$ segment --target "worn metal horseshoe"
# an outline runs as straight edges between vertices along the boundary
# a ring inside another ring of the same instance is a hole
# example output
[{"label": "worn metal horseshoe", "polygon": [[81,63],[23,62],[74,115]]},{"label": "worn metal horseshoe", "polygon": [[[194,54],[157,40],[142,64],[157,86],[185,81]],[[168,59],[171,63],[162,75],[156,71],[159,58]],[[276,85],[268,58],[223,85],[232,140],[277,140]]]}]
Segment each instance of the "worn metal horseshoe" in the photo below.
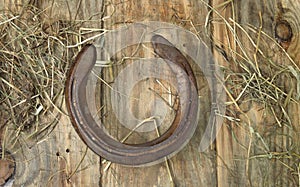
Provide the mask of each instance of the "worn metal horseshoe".
[{"label": "worn metal horseshoe", "polygon": [[186,92],[188,99],[183,101],[179,98],[178,102],[184,102],[184,108],[179,107],[176,111],[176,115],[172,124],[166,132],[156,139],[142,144],[127,144],[119,142],[106,133],[102,124],[94,120],[87,106],[87,90],[86,88],[88,77],[96,62],[97,53],[96,48],[92,45],[86,45],[77,56],[74,64],[70,70],[66,83],[66,88],[65,92],[67,108],[73,125],[77,132],[90,149],[99,155],[110,161],[124,165],[137,166],[146,165],[161,161],[166,157],[170,157],[186,145],[194,133],[197,125],[198,103],[197,82],[190,65],[185,57],[176,47],[163,37],[159,35],[153,35],[151,41],[155,54],[167,62],[176,76],[179,92]]}]

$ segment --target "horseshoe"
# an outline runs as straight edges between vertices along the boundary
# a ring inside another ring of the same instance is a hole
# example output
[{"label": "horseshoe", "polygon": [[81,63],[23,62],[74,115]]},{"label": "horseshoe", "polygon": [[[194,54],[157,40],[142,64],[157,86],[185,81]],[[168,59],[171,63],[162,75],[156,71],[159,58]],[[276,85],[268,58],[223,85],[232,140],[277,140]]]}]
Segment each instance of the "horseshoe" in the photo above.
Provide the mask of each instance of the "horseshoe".
[{"label": "horseshoe", "polygon": [[81,138],[87,145],[92,150],[97,154],[112,162],[132,166],[140,166],[163,161],[165,157],[171,157],[188,143],[195,131],[197,124],[198,103],[197,82],[191,67],[184,55],[172,44],[162,36],[158,35],[154,35],[151,40],[152,45],[154,49],[155,54],[166,61],[172,70],[176,75],[179,94],[187,94],[185,101],[178,100],[179,106],[176,111],[176,115],[171,126],[163,135],[151,141],[140,144],[128,144],[119,142],[106,133],[104,128],[101,122],[96,123],[87,107],[86,86],[89,74],[93,68],[96,62],[97,54],[96,48],[91,44],[85,46],[76,57],[75,62],[69,71],[66,83],[65,93],[66,105],[72,124]]}]

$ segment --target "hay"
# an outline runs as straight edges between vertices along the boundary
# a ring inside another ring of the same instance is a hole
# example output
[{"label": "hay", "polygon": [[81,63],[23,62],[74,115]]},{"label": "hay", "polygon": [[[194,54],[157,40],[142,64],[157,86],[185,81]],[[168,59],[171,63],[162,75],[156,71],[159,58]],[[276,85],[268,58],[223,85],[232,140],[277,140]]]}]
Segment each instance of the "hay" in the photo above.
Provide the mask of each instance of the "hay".
[{"label": "hay", "polygon": [[[48,21],[49,16],[46,14],[46,10],[41,10],[32,5],[28,4],[23,6],[20,11],[14,11],[2,10],[0,13],[0,70],[1,74],[0,81],[0,99],[1,103],[0,107],[1,131],[8,129],[13,133],[11,137],[8,133],[2,142],[2,148],[9,144],[11,150],[20,140],[28,140],[41,141],[43,137],[51,132],[59,120],[60,116],[65,113],[62,109],[64,86],[68,69],[73,60],[74,56],[79,50],[81,45],[93,40],[101,31],[97,30],[79,29],[84,21],[76,22],[69,20],[62,20]],[[94,37],[86,37],[92,35]]]},{"label": "hay", "polygon": [[[64,112],[61,110],[63,101],[64,84],[67,72],[74,56],[83,44],[89,42],[107,31],[103,29],[91,29],[82,27],[83,21],[76,22],[71,20],[57,20],[49,22],[45,22],[46,12],[31,5],[26,5],[18,13],[5,10],[0,11],[0,102],[0,129],[4,134],[2,144],[3,151],[8,142],[12,148],[20,141],[34,139],[41,141],[42,137],[51,132]],[[299,68],[283,48],[270,36],[263,31],[262,23],[258,29],[250,25],[241,25],[235,21],[235,17],[226,20],[216,9],[231,5],[234,1],[227,1],[215,8],[202,1],[210,10],[205,25],[208,30],[209,37],[217,50],[229,61],[228,66],[223,67],[226,74],[224,87],[230,99],[226,104],[228,111],[225,118],[243,129],[248,135],[250,140],[248,145],[239,144],[248,151],[247,164],[247,172],[249,168],[249,162],[254,159],[273,159],[280,160],[281,164],[290,171],[292,175],[298,175],[300,180],[300,165],[295,164],[300,158],[299,149],[296,142],[293,142],[296,146],[287,151],[274,151],[267,137],[279,135],[277,131],[266,130],[262,132],[251,120],[247,115],[247,111],[242,105],[246,103],[257,103],[265,111],[272,115],[274,122],[271,126],[277,129],[286,128],[290,130],[290,134],[297,135],[294,129],[289,111],[289,105],[298,104],[300,93],[300,83]],[[211,23],[225,25],[228,45],[217,40],[209,34]],[[264,50],[264,46],[269,46],[271,42],[273,49],[284,56],[284,63],[275,62],[272,57],[267,55],[269,51]],[[291,81],[292,86],[289,91],[286,85],[282,84],[288,77]],[[199,33],[191,20],[184,20],[191,23],[194,32]],[[218,16],[218,20],[211,20],[212,13]],[[259,149],[259,153],[253,153],[252,149]],[[14,132],[13,136],[9,136],[8,130]],[[291,135],[286,134],[281,135],[289,139]],[[284,162],[282,158],[290,160],[288,164]],[[242,115],[246,120],[239,120]],[[240,144],[237,137],[233,139]],[[242,113],[239,117],[236,111]],[[167,162],[168,172],[171,172]],[[77,166],[70,178],[78,168]],[[111,15],[102,19],[108,19]],[[173,181],[172,176],[169,181]],[[110,164],[104,170],[106,171]]]},{"label": "hay", "polygon": [[[300,69],[286,51],[269,35],[263,31],[263,22],[261,12],[258,16],[260,19],[260,27],[255,27],[248,24],[242,25],[234,20],[235,15],[233,1],[227,1],[223,3],[218,7],[212,7],[204,1],[202,1],[210,10],[207,16],[206,23],[207,34],[210,37],[215,48],[226,60],[226,65],[222,66],[225,73],[225,79],[224,88],[229,98],[226,116],[227,122],[236,127],[231,127],[233,138],[236,143],[242,147],[247,153],[247,158],[237,158],[240,160],[244,160],[246,165],[245,173],[250,174],[250,164],[255,165],[254,159],[259,159],[255,162],[260,162],[259,158],[265,158],[264,162],[274,166],[274,163],[269,163],[269,159],[275,159],[296,179],[299,174],[299,169],[297,165],[299,162],[299,143],[293,141],[298,140],[296,124],[292,124],[291,108],[299,105],[299,82]],[[226,44],[216,38],[210,34],[211,25],[217,24],[224,29]],[[263,111],[266,121],[262,121],[256,124],[255,116],[249,116],[250,112],[256,109],[256,112]],[[218,10],[224,10],[226,6],[230,6],[233,17],[226,19]],[[235,132],[240,130],[232,130],[236,128],[241,130],[248,136],[241,140],[237,139]],[[273,143],[271,137],[281,139],[286,139],[282,146]],[[227,119],[244,119],[240,121]],[[266,176],[273,175],[270,173],[265,173]],[[260,106],[258,110],[253,106]],[[215,15],[212,19],[211,14]],[[247,102],[247,107],[244,107]]]}]

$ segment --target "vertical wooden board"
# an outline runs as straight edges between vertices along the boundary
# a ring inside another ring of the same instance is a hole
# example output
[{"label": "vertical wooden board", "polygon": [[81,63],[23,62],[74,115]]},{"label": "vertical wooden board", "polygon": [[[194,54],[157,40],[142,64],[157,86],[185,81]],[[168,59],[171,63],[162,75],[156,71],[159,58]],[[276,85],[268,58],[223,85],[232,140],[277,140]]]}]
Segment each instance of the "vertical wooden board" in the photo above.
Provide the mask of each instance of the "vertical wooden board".
[{"label": "vertical wooden board", "polygon": [[[104,186],[191,186],[216,186],[215,159],[214,147],[212,144],[212,150],[208,150],[204,153],[199,153],[198,148],[201,136],[203,134],[210,110],[208,100],[204,98],[207,93],[207,87],[204,86],[202,92],[203,96],[202,103],[204,114],[201,118],[197,131],[189,144],[180,152],[175,156],[169,160],[168,165],[164,162],[156,165],[138,168],[132,168],[123,166],[116,164],[111,164],[108,169],[107,163],[101,165],[102,176],[101,183]],[[201,2],[193,1],[177,0],[179,1],[138,1],[113,1],[105,3],[107,5],[105,14],[104,29],[114,29],[126,24],[145,21],[162,21],[175,24],[200,35],[204,36],[204,29],[205,17],[208,12]],[[201,72],[195,72],[199,79],[201,79]],[[114,134],[114,129],[111,129],[111,133]],[[116,40],[116,43],[111,45],[119,45]],[[170,175],[168,167],[170,168]],[[205,41],[209,41],[207,38]],[[149,46],[151,52],[151,46]]]},{"label": "vertical wooden board", "polygon": [[[233,135],[233,128],[234,130],[235,136],[238,136],[240,141],[246,142],[245,138],[242,133],[242,129],[233,122],[226,120],[223,123],[222,127],[218,133],[216,141],[217,159],[216,158],[217,163],[216,167],[217,171],[217,186],[242,186],[246,185],[245,180],[245,170],[242,168],[237,168],[244,165],[235,161],[234,158],[242,159],[241,157],[246,154],[245,150],[241,149],[240,145],[236,145],[235,137]],[[214,56],[217,62],[226,67],[229,66],[225,58],[227,55],[223,52],[219,50],[225,50],[228,45],[234,48],[234,43],[232,40],[232,35],[230,35],[226,26],[223,19],[227,19],[232,16],[232,4],[229,0],[224,6],[224,1],[212,1],[208,6],[219,13],[214,12],[211,17],[212,27],[213,44],[218,47],[214,51]]]},{"label": "vertical wooden board", "polygon": [[[16,160],[16,173],[14,179],[14,186],[98,186],[100,181],[99,156],[90,151],[78,136],[71,124],[64,105],[61,109],[65,114],[60,114],[55,108],[51,116],[41,116],[41,118],[47,118],[55,116],[59,121],[56,125],[54,130],[48,135],[42,139],[24,140],[18,142],[17,146],[9,147],[13,144],[8,144],[8,149],[12,152]],[[1,9],[6,9],[17,12],[26,6],[30,4],[39,8],[45,13],[42,18],[44,22],[51,25],[53,23],[57,24],[60,20],[61,24],[66,23],[66,25],[76,21],[80,27],[87,27],[100,28],[101,24],[102,1],[51,1],[8,1],[4,0],[0,2]],[[52,49],[59,56],[64,54],[68,50],[64,47],[60,46],[56,49]],[[65,99],[62,91],[60,98],[56,99],[61,102]],[[69,40],[67,45],[72,45],[74,41]],[[11,136],[15,136],[14,131],[10,132]],[[70,61],[69,65],[74,62]],[[85,25],[81,24],[85,21]]]},{"label": "vertical wooden board", "polygon": [[[98,186],[100,181],[99,160],[100,162],[99,156],[88,149],[84,143],[79,137],[72,126],[68,116],[63,116],[50,137],[49,146],[52,147],[52,154],[55,154],[53,160],[49,160],[52,167],[51,171],[52,177],[50,182],[51,186],[57,186],[58,183],[61,186]],[[74,22],[78,24],[80,28],[86,27],[87,28],[93,28],[97,29],[101,27],[101,21],[103,5],[103,1],[84,1],[80,0],[76,1],[65,1],[58,0],[54,1],[46,1],[38,2],[40,8],[50,12],[47,14],[54,20],[48,20],[45,17],[45,21],[53,21],[60,20],[70,22]],[[84,40],[86,36],[82,36],[79,41]],[[74,45],[71,40],[67,45]],[[68,62],[71,64],[75,62]]]},{"label": "vertical wooden board", "polygon": [[[283,186],[295,186],[299,185],[299,176],[296,174],[299,161],[299,134],[299,125],[299,104],[291,101],[285,109],[291,120],[291,124],[285,121],[281,110],[276,111],[277,121],[269,107],[259,102],[252,102],[242,114],[238,109],[234,112],[228,114],[240,118],[241,122],[237,123],[233,122],[229,122],[222,128],[217,139],[217,150],[219,157],[217,161],[218,165],[218,182],[219,186]],[[251,59],[255,62],[255,52],[250,54],[254,47],[258,41],[259,28],[262,28],[259,46],[265,56],[257,55],[258,61],[258,65],[261,69],[261,72],[267,72],[265,58],[269,59],[276,64],[291,66],[299,73],[299,59],[297,59],[299,43],[299,16],[295,13],[299,11],[299,3],[294,1],[246,1],[240,2],[234,1],[234,4],[221,5],[224,1],[213,1],[212,4],[226,19],[232,27],[233,23],[229,18],[233,20],[245,30],[241,30],[236,24],[237,35],[245,48]],[[233,33],[227,30],[225,24],[219,24],[216,20],[217,24],[213,24],[214,37],[218,44],[223,43],[225,50],[230,57],[235,55],[228,48],[229,45],[233,49],[236,44],[233,38]],[[275,32],[276,24],[283,20],[287,21],[291,25],[293,36],[290,42],[282,42],[275,37]],[[297,87],[297,81],[294,76],[283,75],[275,84],[286,93],[291,92],[293,88]],[[242,71],[232,63],[228,63],[224,62],[224,65],[229,66],[236,72]],[[293,64],[283,49],[285,49],[288,54],[294,60]],[[219,15],[214,14],[214,20],[220,19]],[[281,127],[277,120],[284,123]],[[240,53],[242,49],[234,49]],[[293,97],[298,93],[294,90]],[[232,95],[237,96],[234,92],[230,92]],[[249,36],[252,38],[253,42],[249,40]],[[268,77],[267,73],[262,75]],[[241,104],[240,108],[245,108]],[[278,43],[283,46],[279,47]],[[266,33],[270,38],[265,35]]]}]

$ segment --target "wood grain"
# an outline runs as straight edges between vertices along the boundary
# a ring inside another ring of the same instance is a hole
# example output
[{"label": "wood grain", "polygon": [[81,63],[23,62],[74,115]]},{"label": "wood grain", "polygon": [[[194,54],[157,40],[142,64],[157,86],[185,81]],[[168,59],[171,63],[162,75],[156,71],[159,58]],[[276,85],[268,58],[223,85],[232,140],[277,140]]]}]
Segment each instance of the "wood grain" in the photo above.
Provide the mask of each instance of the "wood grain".
[{"label": "wood grain", "polygon": [[[131,168],[111,163],[109,168],[106,163],[102,163],[103,159],[87,149],[74,130],[67,115],[63,115],[53,132],[44,139],[39,139],[28,142],[18,142],[20,146],[11,150],[15,156],[17,168],[13,186],[161,186],[299,186],[300,118],[299,116],[300,108],[299,104],[291,102],[286,107],[291,123],[284,121],[285,125],[281,127],[277,124],[270,110],[266,109],[263,103],[251,102],[240,106],[243,114],[234,107],[228,106],[227,115],[241,119],[239,123],[226,120],[216,140],[216,145],[212,145],[205,153],[198,153],[199,142],[209,115],[210,105],[209,100],[202,97],[201,104],[204,112],[195,135],[187,146],[167,162],[152,166],[140,168]],[[186,0],[152,0],[130,1],[114,0],[110,1],[102,0],[80,0],[68,1],[64,0],[40,1],[14,0],[0,0],[0,8],[15,11],[21,10],[23,5],[31,3],[46,11],[49,16],[44,18],[45,22],[52,23],[56,21],[82,23],[81,27],[113,29],[125,24],[149,20],[154,21],[163,21],[175,24],[193,32],[202,37],[208,46],[215,46],[214,56],[217,61],[236,72],[242,70],[235,65],[227,62],[237,57],[229,51],[228,46],[240,52],[233,37],[215,12],[205,20],[209,9],[202,1]],[[257,33],[252,32],[249,25],[257,29],[261,27],[263,32],[269,35],[269,39],[263,38],[261,44],[263,53],[276,64],[289,65],[300,68],[300,62],[299,45],[300,5],[299,1],[287,0],[265,1],[254,0],[236,1],[227,1],[226,7],[223,0],[204,1],[218,10],[228,21],[230,17],[245,28],[253,39],[257,43]],[[275,29],[276,23],[282,19],[288,22],[292,30],[292,39],[286,43],[279,42],[275,37]],[[278,84],[287,94],[292,90],[292,94],[296,98],[297,80],[290,74],[283,74]],[[249,52],[253,50],[253,46],[246,35],[237,27],[237,34]],[[211,22],[208,28],[208,34],[212,34],[212,42],[205,34],[205,21]],[[209,90],[205,85],[200,91],[201,96],[206,96]],[[110,128],[111,133],[121,137],[125,134]],[[204,80],[200,71],[196,71],[197,78],[200,82]],[[142,50],[141,55],[150,55],[149,49],[148,53]],[[293,59],[294,63],[287,57],[286,53]],[[138,95],[145,98],[149,95]],[[127,52],[133,51],[129,48]]]},{"label": "wood grain", "polygon": [[[130,168],[115,164],[112,164],[108,170],[104,164],[101,168],[102,173],[101,184],[104,186],[216,186],[216,174],[214,168],[214,149],[199,155],[198,148],[201,136],[205,128],[205,121],[208,119],[207,116],[202,116],[202,121],[195,135],[189,144],[177,155],[170,159],[169,164],[163,163],[156,165],[143,168]],[[197,29],[200,35],[203,35],[204,27],[205,15],[207,11],[199,2],[191,1],[141,1],[139,4],[132,1],[119,2],[121,1],[111,1],[115,7],[115,11],[112,15],[112,8],[108,6],[106,14],[112,16],[104,22],[104,28],[109,29],[118,27],[125,23],[131,23],[145,21],[163,21],[170,22],[183,27],[188,30],[192,30]],[[209,104],[204,97],[201,104],[203,107],[203,111],[209,111]],[[123,133],[115,129],[111,129],[110,133],[119,135],[122,140]],[[203,86],[201,92],[203,95],[207,95],[207,87]],[[126,54],[132,54],[135,48],[129,49]],[[139,55],[149,55],[149,51],[139,53]],[[141,102],[139,111],[143,111],[143,102]],[[114,120],[109,118],[110,124],[114,124]],[[201,79],[201,72],[197,72],[199,79]],[[136,92],[140,93],[144,90],[142,88]],[[190,23],[190,19],[194,24],[194,28]],[[136,75],[127,75],[131,77]],[[171,173],[170,177],[168,169]],[[205,178],[201,176],[206,176]]]},{"label": "wood grain", "polygon": [[[290,103],[286,108],[291,119],[291,126],[287,125],[279,127],[268,107],[265,107],[262,103],[252,102],[248,107],[247,111],[243,114],[238,110],[229,113],[241,119],[239,123],[227,121],[220,132],[217,139],[218,167],[217,171],[218,175],[218,186],[296,186],[300,184],[297,181],[298,176],[292,174],[296,169],[295,165],[300,159],[296,157],[287,157],[286,154],[292,153],[299,154],[299,146],[293,147],[292,142],[298,145],[299,140],[299,136],[296,135],[299,130],[299,104],[294,103]],[[299,68],[299,58],[297,57],[299,49],[299,18],[296,14],[299,10],[299,3],[294,1],[252,1],[235,2],[226,6],[220,6],[223,1],[214,0],[212,3],[213,7],[219,7],[217,10],[228,20],[233,19],[249,33],[255,43],[259,40],[256,32],[256,34],[249,30],[249,25],[257,30],[261,27],[263,32],[269,35],[269,39],[261,39],[260,47],[265,55],[277,64],[293,66],[295,69]],[[223,44],[226,52],[234,58],[228,47],[234,48],[237,44],[224,24],[213,24],[213,33],[217,45]],[[275,37],[275,24],[282,20],[287,21],[291,26],[293,32],[293,36],[291,42],[285,43],[279,42]],[[286,92],[288,92],[297,85],[296,80],[283,75],[277,84]],[[248,54],[253,49],[253,45],[243,31],[237,28],[237,34],[246,48]],[[216,58],[226,66],[230,67],[237,72],[242,71],[232,63],[224,62],[223,57],[216,53]],[[258,62],[262,71],[265,72],[266,68],[262,56]],[[284,50],[294,59],[294,65],[288,58]],[[214,20],[220,19],[219,15],[214,14]],[[253,52],[250,58],[255,61]],[[240,53],[241,49],[235,48]],[[281,116],[280,112],[275,115]],[[252,132],[249,133],[249,127]]]},{"label": "wood grain", "polygon": [[[88,150],[86,146],[81,140],[73,128],[67,115],[58,115],[59,121],[51,134],[41,139],[23,140],[27,135],[22,136],[21,140],[15,144],[7,138],[7,149],[12,153],[16,160],[16,173],[14,179],[14,186],[98,186],[100,178],[99,167],[99,156]],[[61,23],[68,22],[76,19],[79,23],[84,19],[89,20],[90,26],[101,25],[98,20],[101,15],[102,1],[92,1],[88,3],[84,1],[74,1],[70,2],[66,1],[10,1],[2,0],[0,4],[1,9],[6,9],[15,12],[20,12],[26,6],[30,5],[35,6],[46,12],[43,18],[45,23],[49,24],[56,23],[61,19]],[[65,49],[59,47],[53,50],[60,56]],[[6,137],[15,136],[15,131],[11,130]],[[65,99],[62,94],[57,100],[61,102]],[[51,115],[56,116],[58,111],[56,110]],[[66,113],[64,106],[61,110]],[[95,3],[99,4],[101,6],[95,6]],[[48,118],[45,114],[44,118]]]}]

